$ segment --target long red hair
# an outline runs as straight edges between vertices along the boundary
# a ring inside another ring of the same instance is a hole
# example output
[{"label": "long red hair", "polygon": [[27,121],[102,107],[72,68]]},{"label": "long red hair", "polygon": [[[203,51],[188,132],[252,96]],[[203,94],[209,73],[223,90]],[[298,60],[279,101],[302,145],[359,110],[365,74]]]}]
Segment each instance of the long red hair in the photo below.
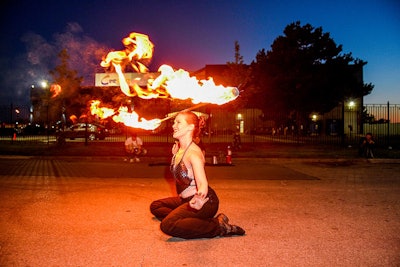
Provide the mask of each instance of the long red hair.
[{"label": "long red hair", "polygon": [[199,119],[197,115],[191,111],[185,111],[185,110],[178,113],[184,116],[185,120],[188,124],[193,124],[194,126],[194,128],[192,136],[194,139],[194,137],[198,137],[200,134]]}]

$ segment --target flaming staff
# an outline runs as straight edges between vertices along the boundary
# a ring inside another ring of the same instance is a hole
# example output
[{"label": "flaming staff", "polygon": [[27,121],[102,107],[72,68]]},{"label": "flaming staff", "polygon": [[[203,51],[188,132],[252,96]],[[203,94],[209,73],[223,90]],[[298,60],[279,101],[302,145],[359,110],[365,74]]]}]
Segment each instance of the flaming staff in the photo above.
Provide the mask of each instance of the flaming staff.
[{"label": "flaming staff", "polygon": [[[160,66],[159,71],[159,76],[154,79],[149,79],[145,88],[141,87],[138,83],[133,81],[130,87],[124,76],[124,69],[129,63],[137,72],[144,73],[148,71],[141,60],[149,61],[152,57],[154,46],[147,35],[133,32],[122,41],[126,48],[124,51],[114,51],[109,53],[101,63],[102,67],[109,68],[112,66],[118,75],[121,91],[129,97],[137,96],[144,99],[159,98],[165,98],[185,100],[190,99],[192,103],[196,105],[186,110],[193,110],[208,104],[216,104],[221,105],[234,100],[239,96],[239,90],[235,87],[227,87],[215,84],[212,78],[205,80],[199,80],[195,77],[190,76],[188,72],[182,69],[174,70],[171,66],[165,65]],[[160,126],[161,123],[174,117],[168,116],[163,119],[157,119],[147,120],[143,118],[139,119],[140,116],[135,112],[128,112],[128,107],[120,107],[118,111],[113,112],[113,120],[117,122],[122,122],[127,126],[152,130]],[[100,102],[90,108],[96,114],[105,113],[104,109],[99,108]],[[106,114],[111,114],[108,110]]]},{"label": "flaming staff", "polygon": [[[198,104],[189,108],[182,110],[183,111],[191,111],[204,106],[210,104],[208,103],[201,103],[199,104]],[[175,112],[173,115],[169,116],[168,116],[165,118],[160,120],[160,123],[176,117],[179,112]]]}]

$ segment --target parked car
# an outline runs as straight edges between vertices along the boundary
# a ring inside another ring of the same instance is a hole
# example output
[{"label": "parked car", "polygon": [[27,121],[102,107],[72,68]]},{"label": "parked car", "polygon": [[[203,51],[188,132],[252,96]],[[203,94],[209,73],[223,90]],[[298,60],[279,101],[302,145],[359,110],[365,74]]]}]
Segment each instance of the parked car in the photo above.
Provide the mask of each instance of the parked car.
[{"label": "parked car", "polygon": [[73,139],[78,138],[85,138],[86,132],[86,125],[87,127],[87,136],[88,140],[103,140],[106,138],[105,137],[109,136],[108,131],[104,126],[98,124],[92,123],[78,123],[71,126],[65,130],[63,134],[65,138]]}]

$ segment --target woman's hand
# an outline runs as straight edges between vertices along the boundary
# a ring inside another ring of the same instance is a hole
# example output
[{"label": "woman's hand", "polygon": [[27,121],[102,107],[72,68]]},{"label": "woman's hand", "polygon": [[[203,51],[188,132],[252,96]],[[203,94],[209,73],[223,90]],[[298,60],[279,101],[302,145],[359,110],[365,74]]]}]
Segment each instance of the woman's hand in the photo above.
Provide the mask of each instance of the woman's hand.
[{"label": "woman's hand", "polygon": [[179,142],[177,141],[176,140],[171,150],[172,154],[174,155],[178,152],[179,148]]},{"label": "woman's hand", "polygon": [[210,198],[206,197],[200,195],[196,193],[193,197],[189,202],[190,207],[197,210],[200,210],[203,206],[209,199]]}]

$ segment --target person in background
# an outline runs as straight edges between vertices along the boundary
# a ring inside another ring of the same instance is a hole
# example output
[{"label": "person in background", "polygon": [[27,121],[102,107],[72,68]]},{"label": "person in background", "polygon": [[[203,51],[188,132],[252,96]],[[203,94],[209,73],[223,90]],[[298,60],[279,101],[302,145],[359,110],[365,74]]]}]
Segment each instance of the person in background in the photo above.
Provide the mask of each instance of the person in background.
[{"label": "person in background", "polygon": [[205,171],[205,159],[203,153],[199,147],[194,143],[193,138],[199,134],[199,120],[196,114],[190,111],[182,111],[176,116],[173,126],[173,137],[180,142],[175,143],[172,149],[173,155],[170,167],[172,173],[175,181],[176,189],[178,195],[153,201],[150,206],[150,211],[157,219],[161,220],[160,227],[161,231],[168,235],[185,239],[204,238],[210,238],[222,236],[244,235],[245,231],[240,227],[235,225],[231,225],[228,218],[225,214],[221,213],[215,217],[219,207],[219,200],[214,190],[209,186]]},{"label": "person in background", "polygon": [[125,141],[124,146],[125,144],[126,159],[125,157],[124,161],[135,162],[140,162],[139,155],[144,155],[148,152],[143,147],[143,143],[142,138],[138,137],[136,133],[131,133]]},{"label": "person in background", "polygon": [[366,137],[361,138],[360,142],[359,151],[359,155],[368,158],[374,158],[374,154],[373,150],[375,145],[375,142],[372,133],[368,133],[364,136]]}]

